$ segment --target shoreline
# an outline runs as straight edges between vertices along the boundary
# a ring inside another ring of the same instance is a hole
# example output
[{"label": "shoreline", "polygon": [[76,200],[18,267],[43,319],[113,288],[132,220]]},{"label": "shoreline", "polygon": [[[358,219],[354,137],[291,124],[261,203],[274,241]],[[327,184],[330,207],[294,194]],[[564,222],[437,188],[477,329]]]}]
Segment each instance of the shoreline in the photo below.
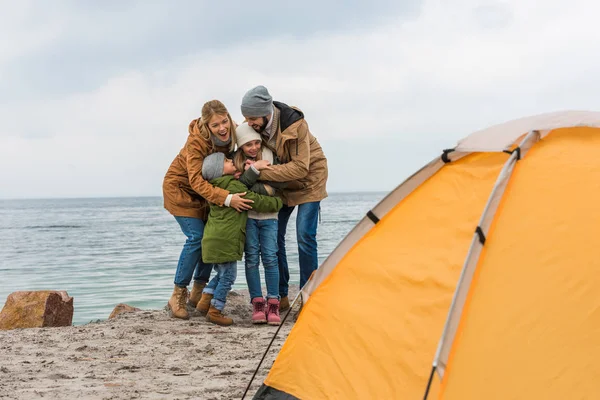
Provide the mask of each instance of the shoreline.
[{"label": "shoreline", "polygon": [[[73,398],[98,399],[205,399],[209,400],[241,398],[269,343],[279,327],[251,324],[251,307],[247,290],[236,290],[229,293],[225,314],[235,319],[232,327],[221,327],[208,322],[195,311],[188,321],[170,318],[166,309],[138,311],[120,314],[116,318],[68,327],[18,329],[0,332],[0,398],[21,399],[69,399]],[[296,305],[285,322],[261,366],[246,397],[250,400],[260,386],[293,325],[298,306]],[[295,287],[290,293],[290,302],[298,292]]]}]

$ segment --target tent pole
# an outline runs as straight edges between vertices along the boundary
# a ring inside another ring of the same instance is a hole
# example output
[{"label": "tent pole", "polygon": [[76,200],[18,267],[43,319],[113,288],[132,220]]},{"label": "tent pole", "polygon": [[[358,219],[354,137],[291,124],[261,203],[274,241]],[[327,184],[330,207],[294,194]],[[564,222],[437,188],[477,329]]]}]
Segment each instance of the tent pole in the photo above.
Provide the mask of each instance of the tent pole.
[{"label": "tent pole", "polygon": [[[475,270],[491,223],[496,213],[499,204],[516,163],[540,137],[539,132],[534,130],[526,135],[517,148],[509,152],[510,156],[504,165],[491,192],[472,240],[468,253],[464,262],[460,277],[454,293],[447,317],[434,359],[432,371],[436,371],[442,380],[443,379],[450,347],[454,340],[458,322],[462,314],[465,299],[470,287],[473,274]],[[428,393],[431,381],[426,388]]]}]

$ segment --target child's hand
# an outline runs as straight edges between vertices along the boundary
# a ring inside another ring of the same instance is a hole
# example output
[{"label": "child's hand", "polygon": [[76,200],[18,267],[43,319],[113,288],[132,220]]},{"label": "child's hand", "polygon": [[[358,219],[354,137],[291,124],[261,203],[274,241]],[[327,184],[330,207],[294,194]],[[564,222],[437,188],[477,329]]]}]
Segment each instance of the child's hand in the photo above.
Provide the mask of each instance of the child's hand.
[{"label": "child's hand", "polygon": [[271,169],[270,166],[270,162],[267,160],[261,160],[254,162],[254,164],[253,164],[256,169],[260,171],[266,169]]},{"label": "child's hand", "polygon": [[275,192],[274,188],[271,186],[267,184],[264,184],[264,187],[266,191],[269,196],[274,196]]}]

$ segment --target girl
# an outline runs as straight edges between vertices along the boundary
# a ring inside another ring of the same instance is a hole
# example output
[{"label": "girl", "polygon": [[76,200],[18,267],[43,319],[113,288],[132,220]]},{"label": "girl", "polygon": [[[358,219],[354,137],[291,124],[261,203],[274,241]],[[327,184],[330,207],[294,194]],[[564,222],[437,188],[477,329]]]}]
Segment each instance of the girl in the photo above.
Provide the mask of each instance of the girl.
[{"label": "girl", "polygon": [[[253,307],[252,320],[254,324],[280,325],[279,304],[279,271],[277,253],[277,238],[278,212],[262,213],[250,210],[246,226],[245,261],[246,282],[250,293],[251,303]],[[245,122],[237,127],[237,143],[238,149],[234,156],[234,163],[239,170],[243,170],[246,164],[246,160],[256,161],[265,160],[271,164],[275,161],[271,150],[266,147],[261,147],[262,137]],[[263,297],[261,286],[259,267],[259,256],[262,257],[267,293],[266,301]],[[262,184],[263,188],[254,186],[250,189],[259,193],[273,195],[275,190],[272,185]]]},{"label": "girl", "polygon": [[188,297],[187,288],[194,274],[194,283],[190,299],[191,305],[195,306],[199,300],[203,289],[210,277],[211,265],[203,264],[201,242],[204,231],[204,226],[208,213],[208,201],[215,204],[227,206],[241,212],[250,209],[251,200],[241,197],[246,193],[231,194],[226,190],[214,187],[202,177],[201,172],[204,158],[216,152],[231,154],[236,144],[235,127],[225,106],[219,100],[212,100],[203,105],[201,118],[192,120],[188,127],[189,135],[185,144],[168,169],[163,182],[164,207],[173,215],[187,238],[179,258],[174,280],[174,291],[167,304],[173,318],[189,319],[189,315],[186,309],[186,301]]}]

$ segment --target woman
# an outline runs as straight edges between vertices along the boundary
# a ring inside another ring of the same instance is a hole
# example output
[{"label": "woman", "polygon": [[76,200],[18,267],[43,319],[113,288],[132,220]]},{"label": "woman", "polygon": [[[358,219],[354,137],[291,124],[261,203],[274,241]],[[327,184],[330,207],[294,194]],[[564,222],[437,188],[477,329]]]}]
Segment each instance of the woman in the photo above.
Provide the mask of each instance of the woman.
[{"label": "woman", "polygon": [[219,100],[212,100],[203,105],[201,118],[192,121],[189,125],[189,135],[184,146],[175,158],[165,176],[163,183],[164,206],[175,218],[187,238],[180,255],[174,280],[174,291],[168,302],[168,307],[173,318],[189,319],[186,307],[188,292],[187,288],[194,274],[194,283],[189,299],[190,306],[195,307],[201,296],[202,291],[210,278],[211,266],[203,263],[201,245],[205,222],[208,215],[208,202],[223,206],[229,206],[240,212],[251,209],[252,200],[243,198],[245,193],[231,195],[227,190],[215,187],[203,179],[201,171],[204,158],[212,153],[221,152],[229,156],[235,148],[235,126],[225,106]]}]

